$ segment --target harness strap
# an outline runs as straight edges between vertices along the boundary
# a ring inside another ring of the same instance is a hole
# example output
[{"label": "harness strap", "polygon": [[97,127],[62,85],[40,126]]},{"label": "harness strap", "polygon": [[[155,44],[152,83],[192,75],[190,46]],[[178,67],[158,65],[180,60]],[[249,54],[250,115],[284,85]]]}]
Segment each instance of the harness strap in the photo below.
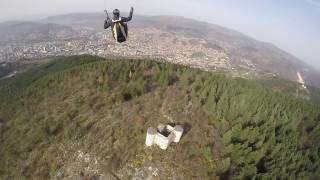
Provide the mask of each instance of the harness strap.
[{"label": "harness strap", "polygon": [[117,30],[116,23],[113,27],[113,34],[115,39],[117,40]]},{"label": "harness strap", "polygon": [[121,16],[118,20],[116,20],[112,19],[112,22],[115,23],[123,21],[122,20]]},{"label": "harness strap", "polygon": [[125,38],[126,41],[127,39],[127,35],[125,31],[124,26],[123,27],[121,23],[119,23],[120,28],[122,33]]}]

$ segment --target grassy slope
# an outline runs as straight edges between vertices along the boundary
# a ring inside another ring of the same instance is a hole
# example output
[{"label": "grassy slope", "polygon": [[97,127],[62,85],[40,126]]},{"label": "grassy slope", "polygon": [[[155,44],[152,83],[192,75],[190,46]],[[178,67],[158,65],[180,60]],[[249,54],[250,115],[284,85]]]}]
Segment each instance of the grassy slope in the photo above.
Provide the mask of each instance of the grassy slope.
[{"label": "grassy slope", "polygon": [[[259,83],[239,79],[231,80],[223,76],[171,64],[162,64],[146,60],[106,60],[90,56],[77,56],[66,58],[60,58],[46,65],[10,80],[0,81],[0,130],[1,134],[0,163],[0,177],[11,179],[25,178],[42,179],[55,176],[61,172],[77,179],[82,174],[90,176],[118,176],[122,178],[129,178],[129,172],[124,173],[125,169],[141,168],[145,166],[156,166],[162,175],[183,178],[211,179],[221,177],[238,178],[287,177],[315,178],[319,173],[319,144],[319,107],[306,101],[300,100],[267,90]],[[157,148],[145,149],[144,144],[146,129],[151,126],[155,126],[159,123],[171,122],[183,124],[186,129],[186,133],[180,144],[171,146],[165,153]],[[96,171],[91,171],[84,167],[88,167]]]}]

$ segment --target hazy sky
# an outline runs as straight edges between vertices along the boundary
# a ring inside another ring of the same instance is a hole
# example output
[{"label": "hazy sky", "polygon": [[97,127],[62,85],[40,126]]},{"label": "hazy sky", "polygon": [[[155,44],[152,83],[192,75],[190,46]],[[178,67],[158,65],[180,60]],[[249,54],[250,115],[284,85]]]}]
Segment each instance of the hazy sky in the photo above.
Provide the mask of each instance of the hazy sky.
[{"label": "hazy sky", "polygon": [[0,21],[19,19],[28,19],[41,18],[49,15],[76,12],[99,12],[103,13],[103,9],[107,8],[110,12],[113,8],[118,8],[123,11],[129,11],[130,6],[135,6],[135,13],[151,15],[178,15],[206,21],[228,27],[242,32],[259,40],[270,42],[296,56],[320,70],[320,0],[155,0],[117,0],[113,1],[107,0],[0,0]]}]

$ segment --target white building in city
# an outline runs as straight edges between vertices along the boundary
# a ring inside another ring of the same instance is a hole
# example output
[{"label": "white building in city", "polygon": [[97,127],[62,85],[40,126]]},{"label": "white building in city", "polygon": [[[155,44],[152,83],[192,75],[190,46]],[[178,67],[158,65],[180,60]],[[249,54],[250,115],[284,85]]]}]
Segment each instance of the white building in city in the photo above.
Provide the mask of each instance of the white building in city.
[{"label": "white building in city", "polygon": [[151,146],[155,144],[159,146],[161,149],[166,150],[169,145],[173,142],[178,143],[180,140],[184,130],[182,126],[178,125],[177,125],[173,127],[169,125],[166,125],[160,124],[157,129],[152,127],[148,128],[146,138],[146,146]]}]

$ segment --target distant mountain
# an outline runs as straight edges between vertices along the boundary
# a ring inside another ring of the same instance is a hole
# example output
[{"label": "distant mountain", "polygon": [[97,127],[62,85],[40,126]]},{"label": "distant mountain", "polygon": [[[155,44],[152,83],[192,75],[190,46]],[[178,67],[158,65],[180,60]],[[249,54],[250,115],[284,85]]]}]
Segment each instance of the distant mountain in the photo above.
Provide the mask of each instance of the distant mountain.
[{"label": "distant mountain", "polygon": [[41,22],[48,23],[52,23],[59,24],[76,28],[86,27],[92,30],[97,31],[101,31],[102,28],[103,30],[103,25],[104,19],[105,17],[103,13],[99,14],[100,13],[75,13],[77,14],[73,14],[56,16],[49,17],[42,20],[41,21]]},{"label": "distant mountain", "polygon": [[[297,72],[300,72],[304,77],[307,84],[320,87],[320,73],[312,67],[290,54],[269,43],[258,41],[243,34],[220,26],[181,17],[163,16],[146,16],[136,15],[130,26],[135,29],[144,28],[155,28],[163,30],[167,32],[182,35],[189,37],[201,38],[207,41],[208,46],[212,46],[220,48],[225,51],[231,58],[232,65],[237,66],[247,66],[248,62],[258,70],[271,72],[275,73],[281,77],[289,80],[296,81],[297,79]],[[101,32],[104,19],[104,13],[91,13],[83,14],[79,14],[74,14],[51,17],[43,20],[45,22],[51,22],[73,27],[92,28],[93,32]]]},{"label": "distant mountain", "polygon": [[76,31],[70,27],[52,23],[29,22],[7,22],[5,23],[1,23],[0,26],[0,42],[27,42],[48,41],[57,39],[70,38],[71,38],[77,35],[77,31]]}]

